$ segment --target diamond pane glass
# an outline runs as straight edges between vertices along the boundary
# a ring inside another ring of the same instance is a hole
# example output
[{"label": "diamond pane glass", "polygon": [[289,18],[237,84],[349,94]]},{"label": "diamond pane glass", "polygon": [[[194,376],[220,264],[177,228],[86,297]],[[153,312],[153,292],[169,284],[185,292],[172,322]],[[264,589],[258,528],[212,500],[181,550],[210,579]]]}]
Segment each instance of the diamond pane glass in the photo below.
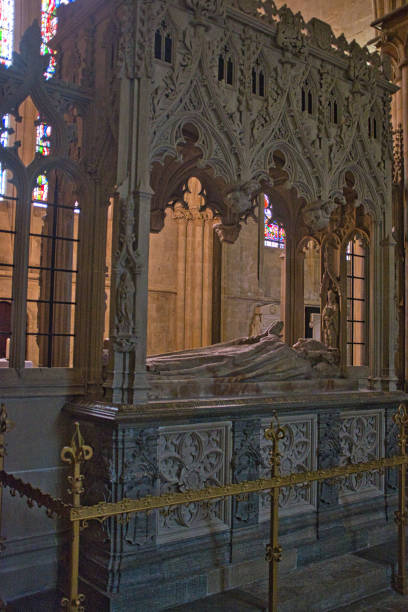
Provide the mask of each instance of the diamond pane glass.
[{"label": "diamond pane glass", "polygon": [[273,220],[273,215],[272,208],[270,204],[268,196],[264,193],[264,243],[266,247],[280,248],[284,249],[286,245],[286,236],[284,228],[279,224],[275,223]]}]

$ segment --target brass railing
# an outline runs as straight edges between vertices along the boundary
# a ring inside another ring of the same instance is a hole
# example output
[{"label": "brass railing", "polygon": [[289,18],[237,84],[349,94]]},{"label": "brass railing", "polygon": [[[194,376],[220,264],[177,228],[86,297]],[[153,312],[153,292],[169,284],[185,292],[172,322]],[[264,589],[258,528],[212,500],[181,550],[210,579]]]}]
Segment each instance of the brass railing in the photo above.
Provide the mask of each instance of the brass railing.
[{"label": "brass railing", "polygon": [[[75,432],[70,445],[61,450],[61,460],[72,464],[72,473],[68,478],[70,485],[69,492],[72,496],[72,504],[67,504],[46,494],[8,473],[0,469],[0,494],[2,486],[8,488],[11,494],[25,497],[29,506],[37,505],[46,508],[48,516],[54,515],[71,521],[69,589],[69,597],[62,598],[61,607],[71,612],[84,612],[84,595],[79,593],[79,566],[80,532],[92,520],[102,521],[113,516],[125,515],[185,504],[270,490],[271,500],[270,523],[270,540],[266,550],[266,559],[269,563],[269,583],[268,612],[276,612],[278,605],[278,565],[282,556],[282,549],[279,544],[279,492],[282,487],[312,483],[318,481],[340,478],[369,471],[382,471],[386,468],[399,467],[398,510],[394,513],[398,529],[398,565],[393,584],[394,589],[404,595],[408,593],[406,570],[406,548],[405,529],[407,521],[406,500],[406,474],[408,459],[406,451],[408,427],[408,415],[405,405],[401,404],[393,418],[399,429],[400,455],[356,464],[349,464],[328,469],[281,475],[280,464],[279,441],[285,437],[285,429],[279,425],[277,417],[265,431],[265,437],[272,442],[270,453],[271,477],[237,483],[157,496],[148,496],[138,499],[126,499],[110,503],[102,502],[89,506],[80,505],[80,497],[83,492],[81,469],[81,464],[92,457],[93,449],[85,443],[80,433],[79,424],[75,422]],[[11,427],[3,406],[0,415],[0,462],[4,454],[4,434]]]}]

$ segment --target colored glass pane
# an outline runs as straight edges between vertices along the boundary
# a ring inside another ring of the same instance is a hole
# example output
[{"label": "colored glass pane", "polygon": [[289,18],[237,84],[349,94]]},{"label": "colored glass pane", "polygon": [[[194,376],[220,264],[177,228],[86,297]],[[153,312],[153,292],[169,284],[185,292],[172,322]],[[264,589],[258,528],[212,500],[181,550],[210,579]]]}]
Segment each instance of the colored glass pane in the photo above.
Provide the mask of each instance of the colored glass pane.
[{"label": "colored glass pane", "polygon": [[[0,63],[8,67],[11,63],[13,49],[14,29],[14,0],[0,0]],[[0,142],[3,147],[8,146],[8,132],[7,130],[10,126],[9,116],[7,115],[2,117],[2,128],[0,136]],[[6,188],[6,172],[0,164],[0,193],[4,195]]]},{"label": "colored glass pane", "polygon": [[50,155],[50,144],[51,130],[51,126],[44,123],[40,123],[36,128],[36,152],[40,153],[41,155],[46,156]]},{"label": "colored glass pane", "polygon": [[50,78],[55,74],[56,66],[55,52],[46,45],[57,33],[57,17],[56,12],[58,7],[62,4],[69,4],[75,0],[42,0],[41,23],[41,30],[42,40],[41,51],[43,55],[50,55],[50,62],[44,77],[48,79]]},{"label": "colored glass pane", "polygon": [[286,244],[286,236],[284,228],[273,220],[273,214],[269,199],[267,195],[264,195],[264,242],[265,246],[277,248],[285,248]]},{"label": "colored glass pane", "polygon": [[[10,119],[9,115],[2,116],[2,126],[0,138],[0,143],[2,147],[7,147],[8,143],[8,129],[10,126]],[[6,171],[2,167],[0,163],[0,197],[6,193]]]},{"label": "colored glass pane", "polygon": [[0,63],[9,66],[11,62],[13,47],[14,17],[14,0],[0,0]]},{"label": "colored glass pane", "polygon": [[33,191],[33,195],[34,205],[46,207],[47,203],[48,195],[48,178],[44,175],[39,175],[37,178],[37,185]]}]

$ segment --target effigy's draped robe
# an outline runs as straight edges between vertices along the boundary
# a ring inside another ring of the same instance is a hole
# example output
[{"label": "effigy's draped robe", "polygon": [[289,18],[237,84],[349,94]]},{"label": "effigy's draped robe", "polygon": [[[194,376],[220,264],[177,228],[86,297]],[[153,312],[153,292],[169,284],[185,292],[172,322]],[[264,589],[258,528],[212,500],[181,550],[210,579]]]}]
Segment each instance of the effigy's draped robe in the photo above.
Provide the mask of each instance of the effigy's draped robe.
[{"label": "effigy's draped robe", "polygon": [[338,376],[338,370],[333,356],[323,343],[312,340],[301,340],[293,348],[283,343],[272,327],[263,334],[251,337],[238,339],[206,347],[152,356],[147,359],[148,370],[151,374],[167,378],[220,378],[237,381],[269,381],[290,380],[295,378],[304,379],[319,376]]}]

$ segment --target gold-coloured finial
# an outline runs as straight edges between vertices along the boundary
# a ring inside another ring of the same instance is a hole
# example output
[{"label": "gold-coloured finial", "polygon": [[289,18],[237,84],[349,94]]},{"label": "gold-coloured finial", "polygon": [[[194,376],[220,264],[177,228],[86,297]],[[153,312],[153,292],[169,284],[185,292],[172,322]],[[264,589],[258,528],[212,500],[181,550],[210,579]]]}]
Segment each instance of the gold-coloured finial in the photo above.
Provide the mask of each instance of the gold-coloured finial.
[{"label": "gold-coloured finial", "polygon": [[265,431],[265,438],[272,442],[272,446],[270,452],[270,460],[271,466],[280,464],[279,440],[282,440],[286,435],[286,427],[281,427],[278,418],[276,411],[274,411],[273,415],[273,419],[269,427]]},{"label": "gold-coloured finial", "polygon": [[66,446],[62,448],[61,453],[61,458],[63,461],[71,464],[76,462],[80,463],[88,460],[92,458],[93,454],[93,450],[91,446],[85,444],[79,427],[79,423],[75,421],[75,431],[73,436],[71,440],[71,446]]}]

